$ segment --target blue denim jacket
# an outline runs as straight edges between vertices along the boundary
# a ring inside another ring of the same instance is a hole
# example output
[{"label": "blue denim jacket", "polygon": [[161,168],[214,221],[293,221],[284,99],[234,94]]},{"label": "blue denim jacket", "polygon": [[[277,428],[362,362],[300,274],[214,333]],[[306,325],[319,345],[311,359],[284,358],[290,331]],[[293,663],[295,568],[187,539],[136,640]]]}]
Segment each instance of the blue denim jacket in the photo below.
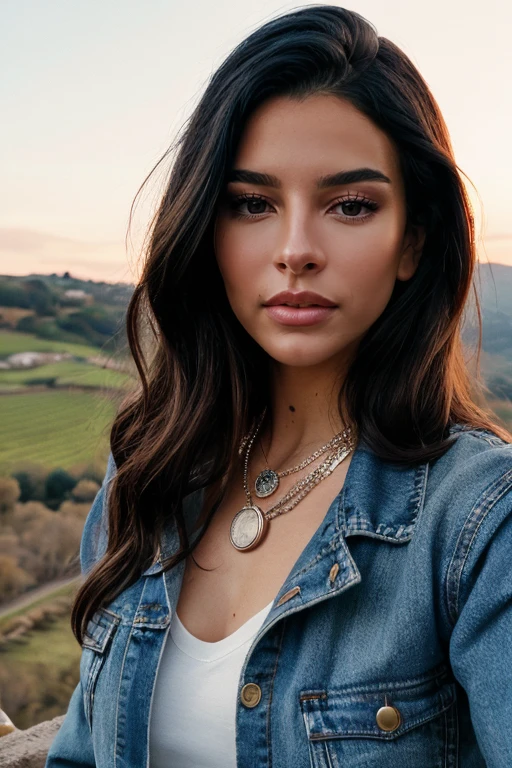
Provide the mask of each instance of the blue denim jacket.
[{"label": "blue denim jacket", "polygon": [[[455,425],[450,431],[459,438],[441,459],[409,468],[382,461],[361,441],[356,447],[343,486],[285,580],[246,657],[239,680],[236,716],[237,765],[241,768],[505,768],[512,767],[512,447],[490,432]],[[49,752],[46,767],[149,768],[149,728],[152,698],[159,662],[182,581],[184,562],[164,575],[160,558],[132,585],[91,619],[83,645],[80,682],[73,694],[67,714]],[[106,491],[116,469],[110,456],[105,479],[86,521],[81,548],[82,569],[85,573],[106,548]],[[200,511],[204,490],[187,495],[183,503],[191,531]],[[177,550],[178,536],[174,522],[163,535],[161,558]],[[257,697],[245,696],[249,683]]]}]

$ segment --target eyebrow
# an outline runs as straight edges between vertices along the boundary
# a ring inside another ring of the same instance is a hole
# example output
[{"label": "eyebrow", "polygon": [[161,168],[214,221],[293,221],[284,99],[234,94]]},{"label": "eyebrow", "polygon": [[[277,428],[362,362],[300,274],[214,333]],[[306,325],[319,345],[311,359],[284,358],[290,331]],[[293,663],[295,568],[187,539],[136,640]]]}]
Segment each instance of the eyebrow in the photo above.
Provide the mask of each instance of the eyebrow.
[{"label": "eyebrow", "polygon": [[[367,167],[342,171],[321,177],[316,180],[317,189],[321,189],[364,181],[377,181],[391,184],[391,179],[379,170]],[[271,174],[262,173],[244,169],[234,169],[228,174],[227,183],[232,182],[240,182],[276,188],[281,188],[281,181],[275,176]]]}]

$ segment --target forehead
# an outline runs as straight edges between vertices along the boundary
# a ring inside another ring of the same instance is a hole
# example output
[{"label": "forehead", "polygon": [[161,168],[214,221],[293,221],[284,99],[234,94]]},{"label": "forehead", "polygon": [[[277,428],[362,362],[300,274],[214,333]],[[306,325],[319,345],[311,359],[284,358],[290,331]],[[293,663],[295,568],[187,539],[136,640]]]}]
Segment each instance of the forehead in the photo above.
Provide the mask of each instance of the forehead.
[{"label": "forehead", "polygon": [[300,101],[287,96],[273,98],[265,102],[251,115],[246,124],[236,154],[235,167],[266,171],[272,170],[283,179],[287,175],[306,177],[309,172],[316,177],[320,171],[329,172],[359,167],[374,167],[384,172],[393,180],[398,180],[400,175],[398,153],[392,140],[365,115],[346,99],[329,94],[314,94]]}]

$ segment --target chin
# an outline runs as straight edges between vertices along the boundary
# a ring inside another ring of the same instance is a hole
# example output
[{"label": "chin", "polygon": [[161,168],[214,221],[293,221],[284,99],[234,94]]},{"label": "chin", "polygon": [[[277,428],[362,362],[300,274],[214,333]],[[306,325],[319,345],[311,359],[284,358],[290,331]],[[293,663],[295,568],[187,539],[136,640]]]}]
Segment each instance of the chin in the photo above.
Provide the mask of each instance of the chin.
[{"label": "chin", "polygon": [[310,345],[298,344],[286,350],[272,346],[263,347],[268,355],[276,362],[282,365],[299,368],[315,366],[324,364],[334,356],[342,354],[342,350],[322,349],[316,342]]}]

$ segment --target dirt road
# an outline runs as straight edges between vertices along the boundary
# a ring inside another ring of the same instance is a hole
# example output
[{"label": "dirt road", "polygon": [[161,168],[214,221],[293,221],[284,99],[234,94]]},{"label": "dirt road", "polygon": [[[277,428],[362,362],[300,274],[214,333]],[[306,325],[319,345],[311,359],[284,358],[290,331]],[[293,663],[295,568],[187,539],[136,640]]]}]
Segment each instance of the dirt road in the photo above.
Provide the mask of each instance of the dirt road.
[{"label": "dirt road", "polygon": [[78,585],[81,576],[75,576],[75,577],[58,580],[53,581],[29,591],[10,602],[0,606],[0,618],[20,609],[27,607],[42,598],[49,596],[54,592],[65,586],[75,583]]}]

